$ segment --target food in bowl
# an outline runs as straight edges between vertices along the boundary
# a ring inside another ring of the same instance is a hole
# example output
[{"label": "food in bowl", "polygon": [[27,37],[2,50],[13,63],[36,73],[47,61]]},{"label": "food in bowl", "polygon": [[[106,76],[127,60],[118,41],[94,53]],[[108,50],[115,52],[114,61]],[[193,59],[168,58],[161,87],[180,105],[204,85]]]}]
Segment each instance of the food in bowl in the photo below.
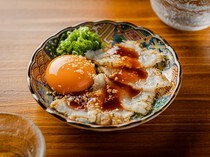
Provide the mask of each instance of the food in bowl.
[{"label": "food in bowl", "polygon": [[157,97],[160,97],[169,91],[172,86],[171,82],[163,75],[159,69],[155,68],[156,64],[164,61],[164,55],[154,50],[144,50],[140,47],[138,42],[128,40],[114,46],[106,51],[100,49],[95,51],[91,50],[84,52],[85,56],[72,54],[60,56],[51,61],[48,65],[46,72],[46,80],[49,86],[57,93],[62,95],[61,97],[54,100],[50,105],[50,107],[68,117],[68,119],[84,123],[91,123],[99,125],[115,125],[129,122],[134,114],[140,114],[143,116],[147,115],[151,110],[154,102]]},{"label": "food in bowl", "polygon": [[[71,27],[62,30],[56,34],[48,38],[36,51],[33,55],[29,65],[28,74],[28,84],[33,97],[47,112],[51,114],[73,126],[85,129],[100,131],[109,131],[130,128],[141,124],[155,117],[169,106],[177,94],[181,83],[181,68],[176,54],[166,41],[156,34],[143,27],[138,27],[130,23],[124,22],[102,21],[96,22],[87,22]],[[87,70],[92,69],[93,74],[89,74],[89,81],[81,77],[83,70],[82,68],[72,69],[73,75],[67,72],[68,68],[72,68],[72,65],[68,63],[64,68],[64,73],[53,80],[54,84],[47,82],[47,68],[53,61],[68,56],[83,58],[86,64],[88,62]],[[90,41],[92,46],[88,46],[83,43],[89,43],[89,39],[94,39]],[[77,30],[87,30],[81,33]],[[76,32],[75,36],[70,34]],[[93,34],[87,36],[82,34],[89,34]],[[67,76],[64,80],[63,74]],[[79,77],[83,79],[78,82]],[[60,79],[64,81],[61,85]],[[79,88],[81,82],[83,87]],[[69,47],[69,43],[74,44]]]},{"label": "food in bowl", "polygon": [[56,58],[51,61],[48,65],[46,71],[46,80],[51,89],[55,91],[59,94],[63,94],[64,95],[70,93],[76,92],[80,92],[86,89],[92,85],[93,83],[93,78],[95,74],[95,69],[94,64],[89,61],[84,57],[80,55],[63,55],[61,56]]},{"label": "food in bowl", "polygon": [[61,36],[59,44],[57,48],[56,49],[57,54],[61,55],[64,54],[71,54],[84,55],[84,53],[88,50],[95,50],[99,49],[103,47],[102,43],[98,35],[90,31],[89,27],[81,27],[72,31],[68,31]]}]

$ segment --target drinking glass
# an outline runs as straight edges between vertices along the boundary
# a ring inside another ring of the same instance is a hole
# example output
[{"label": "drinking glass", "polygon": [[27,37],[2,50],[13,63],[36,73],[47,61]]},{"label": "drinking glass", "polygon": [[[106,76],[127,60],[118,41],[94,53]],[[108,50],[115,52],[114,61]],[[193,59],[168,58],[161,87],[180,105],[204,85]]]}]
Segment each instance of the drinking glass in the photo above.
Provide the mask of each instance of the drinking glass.
[{"label": "drinking glass", "polygon": [[27,119],[22,116],[15,114],[4,113],[0,113],[0,157],[44,157],[45,153],[45,141],[43,136],[41,132],[37,126],[31,121]]},{"label": "drinking glass", "polygon": [[176,29],[184,30],[189,31],[193,31],[200,30],[206,28],[210,26],[210,0],[150,0],[151,5],[154,11],[161,20],[168,25]]}]

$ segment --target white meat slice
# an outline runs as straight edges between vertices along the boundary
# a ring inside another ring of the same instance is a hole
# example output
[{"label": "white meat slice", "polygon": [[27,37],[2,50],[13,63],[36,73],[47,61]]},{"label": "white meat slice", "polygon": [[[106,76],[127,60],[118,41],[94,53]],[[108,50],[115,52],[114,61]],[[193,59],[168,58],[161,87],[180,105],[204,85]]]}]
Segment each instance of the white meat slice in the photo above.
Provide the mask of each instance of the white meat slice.
[{"label": "white meat slice", "polygon": [[105,77],[106,77],[105,74],[99,73],[101,74],[96,75],[94,78],[94,83],[92,87],[93,87],[93,91],[98,91],[96,90],[103,89],[104,88],[106,84]]},{"label": "white meat slice", "polygon": [[[143,91],[150,92],[160,89],[167,88],[167,90],[170,86],[171,88],[171,84],[167,78],[163,75],[162,74],[159,69],[153,68],[147,68],[146,71],[148,75],[149,76],[145,79],[139,79],[138,81],[134,82],[130,82],[125,85],[128,85],[132,87],[132,88],[141,90],[142,89]],[[113,78],[114,75],[120,72],[120,69],[115,69],[107,67],[99,67],[99,70],[107,75],[107,77],[112,78]],[[164,92],[161,94],[165,94]],[[117,81],[116,79],[115,81]]]},{"label": "white meat slice", "polygon": [[[131,62],[127,62],[126,59],[127,56],[121,56],[115,53],[120,48],[116,45],[114,47],[110,49],[106,52],[101,52],[88,51],[86,55],[87,59],[91,59],[95,62],[94,63],[100,66],[107,66],[115,68],[118,67],[132,67],[132,63]],[[141,66],[147,68],[152,67],[158,63],[164,60],[164,55],[154,50],[144,50],[144,51],[140,48],[136,42],[127,41],[127,42],[122,43],[119,45],[133,49],[139,54],[139,56],[138,60]]]},{"label": "white meat slice", "polygon": [[66,115],[69,119],[74,120],[80,122],[89,122],[89,120],[88,113],[86,111],[82,110],[75,110],[67,106],[68,102],[67,104],[67,97],[63,97],[62,99],[57,99],[52,102],[50,106],[51,108],[55,109],[60,113]]},{"label": "white meat slice", "polygon": [[151,110],[152,106],[155,96],[155,92],[143,92],[141,93],[136,96],[132,98],[126,97],[122,98],[122,105],[126,110],[142,114],[143,115],[145,115]]},{"label": "white meat slice", "polygon": [[144,49],[144,50],[140,48],[138,43],[135,41],[126,41],[124,42],[123,42],[119,45],[133,49],[137,52],[138,52],[139,56],[139,61],[141,64],[142,65],[147,68],[149,67],[153,67],[155,64],[160,62],[164,60],[164,58],[163,54],[151,49],[149,50]]}]

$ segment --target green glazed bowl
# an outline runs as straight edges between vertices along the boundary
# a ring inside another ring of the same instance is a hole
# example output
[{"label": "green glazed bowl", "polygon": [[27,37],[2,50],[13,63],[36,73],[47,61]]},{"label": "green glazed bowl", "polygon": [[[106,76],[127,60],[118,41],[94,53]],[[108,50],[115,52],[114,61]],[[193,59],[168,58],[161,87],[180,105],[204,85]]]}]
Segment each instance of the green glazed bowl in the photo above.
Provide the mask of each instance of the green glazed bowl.
[{"label": "green glazed bowl", "polygon": [[[179,90],[181,83],[181,67],[176,53],[172,47],[162,38],[158,35],[147,29],[143,27],[136,26],[130,23],[126,22],[118,22],[103,20],[105,21],[90,22],[86,22],[70,27],[64,29],[53,35],[46,40],[34,53],[29,63],[28,70],[28,74],[27,79],[30,91],[35,100],[39,103],[41,107],[49,113],[66,122],[71,125],[76,127],[90,130],[103,131],[109,131],[125,129],[137,126],[146,122],[152,119],[158,115],[166,109],[172,102],[175,98]],[[88,26],[90,30],[98,34],[101,39],[104,43],[106,48],[111,48],[113,44],[122,42],[124,40],[132,40],[140,42],[141,47],[147,49],[154,49],[163,54],[166,60],[166,62],[158,64],[155,66],[172,82],[173,86],[169,92],[154,102],[152,111],[146,116],[141,116],[136,114],[129,123],[125,123],[118,125],[113,125],[107,126],[91,124],[82,123],[70,120],[68,118],[54,110],[49,107],[50,103],[54,100],[53,96],[48,94],[51,90],[46,82],[45,75],[45,71],[48,64],[52,59],[56,57],[56,48],[57,48],[59,39],[63,33],[64,33],[78,28],[82,26]]]}]

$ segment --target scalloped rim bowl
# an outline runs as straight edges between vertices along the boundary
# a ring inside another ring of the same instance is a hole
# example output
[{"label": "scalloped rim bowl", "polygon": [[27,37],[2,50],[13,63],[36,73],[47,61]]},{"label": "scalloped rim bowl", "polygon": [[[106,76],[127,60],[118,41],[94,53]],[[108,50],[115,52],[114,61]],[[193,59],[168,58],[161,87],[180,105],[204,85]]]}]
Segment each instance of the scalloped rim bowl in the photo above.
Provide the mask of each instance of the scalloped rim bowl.
[{"label": "scalloped rim bowl", "polygon": [[[109,131],[126,129],[134,127],[144,123],[152,119],[158,115],[166,109],[172,102],[175,98],[180,88],[181,84],[182,72],[179,60],[177,55],[173,48],[161,37],[148,29],[126,22],[118,22],[103,20],[104,21],[90,22],[86,22],[78,24],[74,26],[63,29],[57,33],[53,35],[44,41],[34,53],[29,63],[27,80],[29,88],[33,97],[40,105],[44,109],[49,113],[75,127],[89,130],[102,131]],[[67,31],[80,27],[81,26],[88,26],[98,33],[107,47],[111,47],[114,42],[125,39],[132,40],[140,40],[140,41],[144,48],[151,49],[156,49],[160,52],[166,55],[170,54],[169,59],[169,63],[170,65],[169,70],[174,72],[174,87],[170,94],[165,101],[160,101],[161,106],[155,106],[157,109],[153,112],[149,114],[142,118],[138,118],[130,121],[129,123],[125,123],[118,125],[113,125],[107,126],[91,124],[88,123],[86,124],[70,120],[63,115],[48,107],[50,101],[53,99],[47,96],[46,95],[46,90],[48,90],[44,82],[45,77],[43,69],[45,69],[48,62],[54,57],[55,57],[51,51],[55,47],[57,40],[61,34]],[[171,66],[176,67],[171,69]],[[38,74],[35,76],[33,75]]]}]

